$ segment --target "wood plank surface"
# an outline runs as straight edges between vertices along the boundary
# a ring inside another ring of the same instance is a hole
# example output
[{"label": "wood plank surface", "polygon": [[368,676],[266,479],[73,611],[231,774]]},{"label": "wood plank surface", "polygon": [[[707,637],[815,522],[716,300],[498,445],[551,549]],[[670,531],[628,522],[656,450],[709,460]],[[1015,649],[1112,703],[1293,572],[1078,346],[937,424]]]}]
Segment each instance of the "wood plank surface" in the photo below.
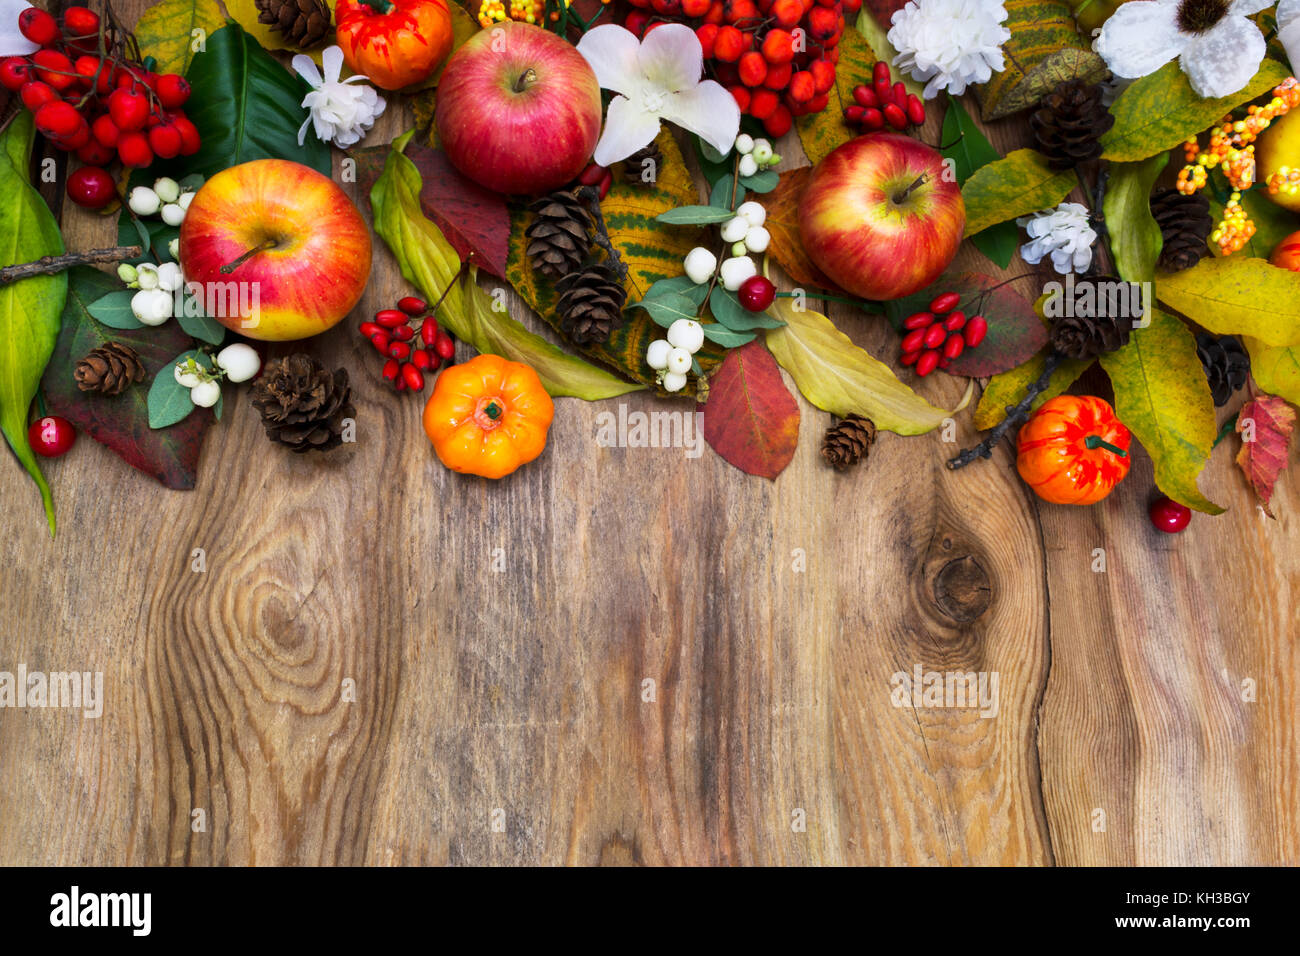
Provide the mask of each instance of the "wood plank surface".
[{"label": "wood plank surface", "polygon": [[[355,316],[307,346],[327,364],[349,368],[357,407],[357,442],[325,456],[298,457],[268,444],[244,388],[227,395],[225,420],[208,433],[196,492],[168,492],[84,436],[69,456],[46,465],[61,523],[51,541],[32,485],[12,459],[1,469],[0,669],[103,671],[106,702],[98,720],[55,709],[0,710],[0,864],[1255,864],[1300,862],[1297,620],[1300,616],[1299,488],[1293,472],[1279,483],[1273,522],[1259,513],[1225,443],[1215,453],[1202,487],[1231,511],[1217,520],[1197,515],[1184,535],[1160,536],[1145,519],[1153,471],[1145,454],[1111,498],[1088,510],[1042,504],[1017,478],[1010,448],[955,474],[942,466],[957,446],[938,433],[906,440],[885,433],[857,473],[834,474],[817,453],[829,417],[803,401],[796,458],[775,483],[745,476],[708,451],[598,447],[600,412],[684,408],[640,393],[599,405],[560,399],[546,455],[504,482],[458,477],[438,464],[419,426],[422,403],[380,387],[374,354],[355,332],[356,320],[408,292],[384,243],[376,238],[374,275]],[[894,705],[891,674],[923,670],[997,673],[998,712]],[[835,306],[828,314],[861,345],[892,362],[898,339],[882,322]],[[111,224],[68,205],[61,214],[69,249],[106,245]],[[916,386],[932,401],[954,407],[963,385],[941,374]],[[367,142],[384,142],[410,123],[405,107],[390,110]],[[989,131],[999,149],[1021,145],[1025,134],[1014,118]],[[956,442],[977,441],[966,411],[957,416]],[[990,271],[975,252],[963,250],[964,264]],[[515,298],[511,313],[541,329]],[[122,3],[131,20],[146,3]]]}]

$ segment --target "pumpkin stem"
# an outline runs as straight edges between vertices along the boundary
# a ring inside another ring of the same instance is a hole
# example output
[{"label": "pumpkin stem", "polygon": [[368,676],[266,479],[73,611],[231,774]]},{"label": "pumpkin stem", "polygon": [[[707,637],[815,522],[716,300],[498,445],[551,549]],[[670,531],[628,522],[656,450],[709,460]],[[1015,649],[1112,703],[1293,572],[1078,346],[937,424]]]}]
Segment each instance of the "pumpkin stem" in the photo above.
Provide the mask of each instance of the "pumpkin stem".
[{"label": "pumpkin stem", "polygon": [[495,421],[501,416],[502,410],[495,400],[490,402],[484,409],[489,418]]},{"label": "pumpkin stem", "polygon": [[1085,447],[1091,450],[1102,448],[1121,458],[1127,457],[1128,452],[1104,440],[1096,435],[1088,435],[1085,440]]},{"label": "pumpkin stem", "polygon": [[394,4],[388,0],[359,0],[362,4],[371,8],[377,13],[382,15],[390,13],[394,8]]}]

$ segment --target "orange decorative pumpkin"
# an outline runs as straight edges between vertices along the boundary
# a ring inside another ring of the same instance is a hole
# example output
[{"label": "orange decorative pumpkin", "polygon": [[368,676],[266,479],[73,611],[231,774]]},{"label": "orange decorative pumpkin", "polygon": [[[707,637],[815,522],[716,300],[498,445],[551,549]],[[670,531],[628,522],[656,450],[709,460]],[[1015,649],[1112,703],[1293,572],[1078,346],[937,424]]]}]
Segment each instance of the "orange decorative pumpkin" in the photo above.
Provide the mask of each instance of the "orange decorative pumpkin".
[{"label": "orange decorative pumpkin", "polygon": [[453,41],[453,31],[450,11],[445,0],[338,0],[335,11],[337,42],[349,69],[368,78],[374,85],[386,90],[397,90],[427,80],[450,54]]},{"label": "orange decorative pumpkin", "polygon": [[1109,403],[1096,397],[1064,395],[1048,400],[1019,431],[1017,467],[1022,478],[1045,501],[1062,504],[1092,504],[1105,498],[1129,470],[1130,431],[1117,419]]},{"label": "orange decorative pumpkin", "polygon": [[452,365],[440,373],[423,415],[423,426],[442,464],[455,471],[500,479],[543,453],[554,411],[553,403],[533,368],[490,354],[482,354],[462,364]]}]

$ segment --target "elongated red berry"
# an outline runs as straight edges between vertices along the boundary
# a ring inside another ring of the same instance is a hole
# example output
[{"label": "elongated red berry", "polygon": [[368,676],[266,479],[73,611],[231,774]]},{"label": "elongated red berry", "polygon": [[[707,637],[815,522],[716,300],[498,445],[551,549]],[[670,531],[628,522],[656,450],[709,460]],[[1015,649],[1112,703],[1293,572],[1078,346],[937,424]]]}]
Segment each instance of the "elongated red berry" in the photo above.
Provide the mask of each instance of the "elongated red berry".
[{"label": "elongated red berry", "polygon": [[440,331],[435,344],[434,349],[438,357],[443,360],[450,360],[454,358],[455,350],[454,343],[450,337],[444,332]]},{"label": "elongated red berry", "polygon": [[961,335],[950,335],[944,344],[943,349],[943,355],[946,359],[953,360],[961,355],[965,347],[965,343]]},{"label": "elongated red berry", "polygon": [[433,363],[433,361],[427,351],[420,349],[415,349],[411,355],[410,362],[417,368],[423,371],[429,369]]},{"label": "elongated red berry", "polygon": [[402,375],[408,387],[414,391],[421,391],[425,385],[423,373],[413,365],[408,363],[402,366]]},{"label": "elongated red berry", "polygon": [[375,315],[375,322],[386,328],[392,329],[407,324],[408,318],[404,312],[396,309],[379,310]]},{"label": "elongated red berry", "polygon": [[907,104],[907,93],[905,85],[901,81],[895,83],[892,90],[892,99],[901,109],[905,109]]},{"label": "elongated red berry", "polygon": [[417,317],[423,314],[427,309],[427,304],[420,298],[413,296],[408,296],[401,299],[397,304],[398,309],[413,317]]},{"label": "elongated red berry", "polygon": [[872,108],[867,108],[864,113],[861,124],[864,129],[871,131],[879,130],[884,127],[885,121],[883,114],[880,109]]},{"label": "elongated red berry", "polygon": [[882,81],[876,80],[873,85],[873,91],[878,101],[879,105],[882,109],[892,101],[892,90],[888,80]]},{"label": "elongated red berry", "polygon": [[883,60],[878,60],[873,67],[873,83],[879,83],[883,82],[888,83],[892,79],[889,64]]},{"label": "elongated red berry", "polygon": [[963,336],[967,347],[974,348],[982,342],[987,332],[987,321],[981,316],[971,317],[963,331]]},{"label": "elongated red berry", "polygon": [[387,354],[390,345],[390,341],[388,336],[383,330],[372,333],[370,339],[375,348],[382,353]]},{"label": "elongated red berry", "polygon": [[845,120],[855,125],[861,122],[865,109],[862,105],[857,104],[853,104],[845,108],[844,113]]},{"label": "elongated red berry", "polygon": [[960,295],[955,292],[946,292],[934,298],[930,304],[930,311],[937,315],[949,312],[956,307],[960,300]]},{"label": "elongated red berry", "polygon": [[18,27],[23,36],[39,46],[46,46],[53,42],[59,35],[59,28],[53,16],[44,10],[29,6],[18,15]]},{"label": "elongated red berry", "polygon": [[939,351],[934,349],[930,349],[923,352],[917,360],[916,365],[916,371],[919,376],[928,376],[935,369],[939,362],[941,356]]},{"label": "elongated red berry", "polygon": [[405,342],[411,340],[416,334],[414,329],[410,325],[404,324],[392,329],[390,334],[393,340]]},{"label": "elongated red berry", "polygon": [[390,344],[388,348],[388,353],[390,357],[395,358],[402,362],[408,359],[411,351],[410,345],[404,342],[396,341]]},{"label": "elongated red berry", "polygon": [[382,332],[382,328],[373,322],[362,322],[359,327],[361,334],[368,338],[372,337],[377,332]]},{"label": "elongated red berry", "polygon": [[865,85],[859,85],[853,89],[853,97],[856,103],[864,108],[869,107],[877,107],[880,105],[877,97],[872,89]]},{"label": "elongated red berry", "polygon": [[382,374],[383,378],[389,381],[395,380],[400,372],[400,364],[397,359],[390,358],[385,363],[383,367]]},{"label": "elongated red berry", "polygon": [[929,326],[922,328],[918,328],[908,333],[903,339],[900,347],[903,353],[907,353],[920,350],[924,345]]},{"label": "elongated red berry", "polygon": [[431,346],[435,344],[439,333],[438,325],[435,319],[431,316],[424,319],[420,330],[421,340],[425,346]]},{"label": "elongated red berry", "polygon": [[941,324],[937,323],[930,326],[925,332],[923,338],[925,347],[931,349],[935,349],[942,345],[946,337],[946,331]]},{"label": "elongated red berry", "polygon": [[905,319],[903,323],[903,328],[908,330],[925,329],[935,321],[935,316],[930,312],[918,312]]},{"label": "elongated red berry", "polygon": [[882,112],[885,119],[894,129],[899,130],[905,129],[907,125],[907,120],[906,115],[900,107],[896,104],[891,102],[885,105]]},{"label": "elongated red berry", "polygon": [[926,119],[926,113],[922,101],[913,94],[910,94],[907,99],[905,108],[909,121],[914,125],[919,126],[924,124]]},{"label": "elongated red berry", "polygon": [[916,351],[904,352],[901,357],[901,364],[905,366],[910,366],[915,364],[921,354],[921,350],[914,350]]},{"label": "elongated red berry", "polygon": [[964,312],[957,311],[950,314],[944,322],[943,325],[946,331],[953,332],[961,330],[966,324],[967,318]]}]

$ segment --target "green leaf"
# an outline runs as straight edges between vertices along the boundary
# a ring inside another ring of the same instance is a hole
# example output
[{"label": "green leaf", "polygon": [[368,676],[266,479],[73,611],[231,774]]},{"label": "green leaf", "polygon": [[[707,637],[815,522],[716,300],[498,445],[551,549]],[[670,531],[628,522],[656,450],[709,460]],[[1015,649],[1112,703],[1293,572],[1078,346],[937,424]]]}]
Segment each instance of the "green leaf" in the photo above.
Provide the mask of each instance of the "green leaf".
[{"label": "green leaf", "polygon": [[966,110],[959,99],[949,94],[940,139],[947,146],[940,151],[944,157],[953,161],[953,168],[959,185],[964,185],[971,175],[982,167],[1001,158],[999,154]]},{"label": "green leaf", "polygon": [[309,115],[300,105],[309,88],[304,80],[289,72],[235,22],[209,35],[205,51],[195,56],[186,75],[193,91],[186,105],[187,114],[198,129],[203,143],[197,153],[183,161],[183,171],[201,173],[208,177],[231,166],[258,159],[272,158],[287,159],[307,165],[328,176],[333,171],[329,146],[319,140],[309,126],[303,146],[298,143],[298,130]]},{"label": "green leaf", "polygon": [[1208,330],[1219,335],[1236,334],[1250,336],[1272,346],[1300,345],[1300,273],[1276,267],[1261,259],[1230,257],[1202,259],[1196,266],[1171,274],[1162,274],[1155,286],[1158,301],[1190,318]]},{"label": "green leaf", "polygon": [[[141,13],[134,29],[142,54],[153,56],[156,61],[155,72],[184,75],[194,56],[193,45],[201,37],[206,44],[206,38],[223,27],[225,18],[216,0],[162,0]],[[193,33],[197,30],[203,32],[197,36]]]},{"label": "green leaf", "polygon": [[702,306],[709,293],[709,287],[708,283],[696,284],[688,276],[682,275],[657,281],[651,285],[645,296],[646,299],[654,298],[669,292],[681,293],[691,300],[697,309]]},{"label": "green leaf", "polygon": [[1006,269],[1010,264],[1020,244],[1020,233],[1015,221],[1008,221],[989,227],[970,237],[972,244],[988,259],[1002,269]]},{"label": "green leaf", "polygon": [[701,155],[707,162],[715,164],[725,163],[728,156],[722,153],[701,137],[695,136],[694,138]]},{"label": "green leaf", "polygon": [[[1018,404],[1024,397],[1029,386],[1041,377],[1045,364],[1045,352],[1040,352],[1023,364],[990,379],[978,404],[973,420],[976,428],[983,431],[994,428],[1006,418],[1006,407]],[[1050,378],[1048,388],[1034,399],[1030,410],[1035,410],[1051,398],[1063,393],[1092,365],[1094,360],[1067,360],[1060,363]]]},{"label": "green leaf", "polygon": [[729,211],[735,209],[744,199],[745,190],[742,186],[736,185],[734,199],[732,195],[733,177],[731,173],[727,173],[714,183],[710,196],[710,207]]},{"label": "green leaf", "polygon": [[673,322],[683,318],[695,321],[698,305],[683,293],[668,291],[652,297],[648,297],[633,305],[646,310],[655,323],[665,328],[670,327]]},{"label": "green leaf", "polygon": [[740,184],[755,193],[764,194],[771,192],[779,184],[779,174],[772,170],[762,170],[757,173],[740,179]]},{"label": "green leaf", "polygon": [[162,429],[182,421],[198,407],[192,401],[189,389],[177,382],[173,373],[175,366],[192,358],[205,367],[211,368],[202,350],[192,349],[184,351],[163,365],[156,375],[148,393],[147,402],[149,425],[151,429]]},{"label": "green leaf", "polygon": [[133,290],[118,290],[110,293],[94,301],[87,309],[88,313],[99,322],[112,328],[124,330],[136,329],[145,327],[134,314],[131,305],[134,294]]},{"label": "green leaf", "polygon": [[[15,455],[38,486],[52,536],[56,529],[52,495],[27,438],[29,410],[44,370],[51,357],[60,329],[60,318],[67,292],[67,274],[36,276],[0,285],[0,427]],[[33,261],[47,255],[60,255],[65,251],[58,225],[39,193],[29,184],[27,172],[33,138],[32,114],[20,109],[0,138],[0,250],[0,267]]]},{"label": "green leaf", "polygon": [[1251,374],[1259,388],[1267,393],[1279,396],[1296,405],[1300,405],[1300,346],[1272,347],[1256,339],[1244,336],[1244,343],[1249,351],[1251,362]]},{"label": "green leaf", "polygon": [[735,332],[718,323],[707,323],[702,325],[703,335],[709,340],[726,349],[742,346],[754,340],[757,336],[757,332]]},{"label": "green leaf", "polygon": [[1289,76],[1288,70],[1276,61],[1265,59],[1255,77],[1240,91],[1224,98],[1206,99],[1195,93],[1177,61],[1172,61],[1157,71],[1136,81],[1120,95],[1111,108],[1115,124],[1100,140],[1104,148],[1103,158],[1119,162],[1132,162],[1178,147],[1190,137],[1195,136],[1216,125],[1235,108],[1263,94]]},{"label": "green leaf", "polygon": [[746,332],[761,328],[766,329],[781,327],[784,323],[764,313],[753,313],[741,305],[735,294],[726,290],[719,285],[715,285],[709,297],[710,310],[716,320],[731,330],[737,332]]},{"label": "green leaf", "polygon": [[[791,299],[778,298],[771,308],[786,324],[783,328],[766,332],[766,343],[779,363],[793,378],[797,387],[812,404],[841,417],[853,412],[871,418],[878,428],[906,435],[919,434],[932,430],[953,414],[932,405],[898,380],[891,370],[855,344],[824,315],[810,310],[795,311]],[[961,403],[955,411],[965,407],[973,391],[973,380]]]},{"label": "green leaf", "polygon": [[479,350],[531,365],[552,396],[572,396],[592,400],[617,396],[640,388],[565,352],[530,331],[508,315],[492,310],[492,300],[474,281],[475,268],[462,282],[452,285],[461,264],[453,248],[435,224],[423,215],[420,204],[421,178],[414,164],[400,150],[407,140],[401,137],[390,151],[382,174],[372,187],[370,195],[375,230],[385,240],[400,265],[403,276],[419,288],[429,302],[447,293],[438,313],[439,321],[458,337]]},{"label": "green leaf", "polygon": [[668,224],[700,225],[726,222],[735,217],[735,213],[731,209],[708,205],[691,205],[676,208],[663,213],[656,217],[656,221]]},{"label": "green leaf", "polygon": [[187,293],[185,299],[185,306],[176,318],[181,328],[192,337],[212,345],[220,345],[224,340],[227,329],[220,323],[203,313],[197,301]]},{"label": "green leaf", "polygon": [[1149,326],[1132,331],[1129,343],[1118,351],[1101,356],[1100,363],[1109,376],[1114,390],[1116,414],[1153,458],[1156,484],[1165,494],[1187,506],[1209,514],[1220,514],[1223,509],[1203,496],[1197,486],[1197,477],[1208,459],[1216,434],[1215,410],[1202,364],[1197,356],[1195,339],[1182,322],[1155,308]]},{"label": "green leaf", "polygon": [[1033,150],[1021,149],[1008,154],[1005,158],[988,164],[973,173],[961,191],[966,208],[965,236],[970,237],[991,226],[1055,206],[1067,196],[1076,183],[1073,170],[1055,171],[1050,168],[1045,157]]},{"label": "green leaf", "polygon": [[1169,153],[1163,151],[1140,162],[1112,164],[1109,183],[1103,203],[1104,214],[1116,267],[1121,278],[1130,282],[1149,282],[1155,278],[1155,265],[1162,248],[1162,233],[1151,212],[1149,198],[1156,179],[1167,164]]}]

